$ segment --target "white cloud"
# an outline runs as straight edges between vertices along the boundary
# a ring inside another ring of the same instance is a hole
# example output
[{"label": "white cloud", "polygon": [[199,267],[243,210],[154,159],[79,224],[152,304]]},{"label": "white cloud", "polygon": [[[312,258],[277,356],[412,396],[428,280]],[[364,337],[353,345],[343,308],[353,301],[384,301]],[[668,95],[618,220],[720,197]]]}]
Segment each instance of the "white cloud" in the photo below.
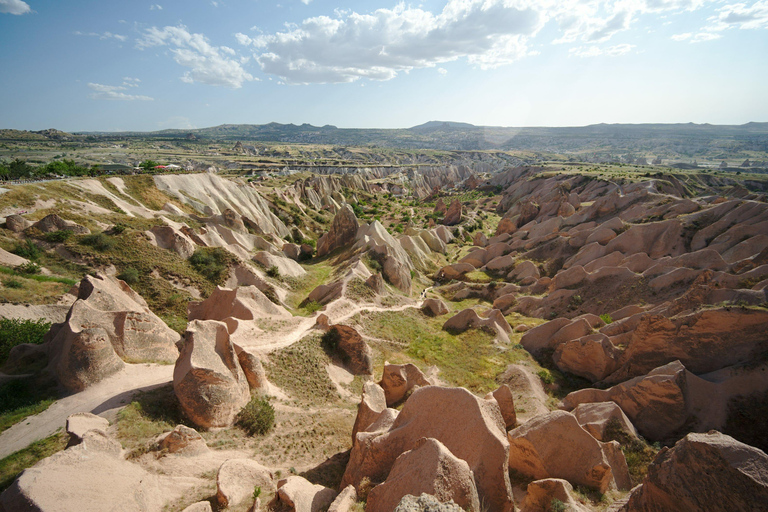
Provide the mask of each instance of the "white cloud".
[{"label": "white cloud", "polygon": [[691,39],[691,43],[705,42],[714,40],[719,39],[722,37],[720,34],[711,32],[699,32]]},{"label": "white cloud", "polygon": [[138,87],[141,80],[137,78],[125,77],[123,79],[123,84],[121,84],[125,87]]},{"label": "white cloud", "polygon": [[[250,39],[251,44],[264,50],[256,57],[264,72],[278,76],[291,83],[327,83],[350,82],[363,78],[387,80],[415,68],[432,67],[440,63],[464,58],[482,68],[492,68],[519,60],[528,54],[527,39],[538,32],[545,21],[541,13],[529,6],[515,6],[508,0],[450,0],[439,14],[400,4],[392,9],[379,9],[369,14],[336,11],[336,17],[322,16],[306,19],[300,25],[287,27],[285,31]],[[238,41],[248,43],[247,36],[239,34]]]},{"label": "white cloud", "polygon": [[19,0],[0,0],[0,13],[4,13],[16,15],[21,15],[33,12],[30,7],[26,2]]},{"label": "white cloud", "polygon": [[153,98],[142,95],[133,95],[120,92],[128,88],[125,86],[112,86],[95,83],[87,83],[88,87],[94,92],[89,95],[91,99],[119,100],[120,101],[153,101]]},{"label": "white cloud", "polygon": [[87,32],[75,31],[74,35],[82,36],[97,37],[101,40],[114,39],[123,42],[127,40],[126,36],[109,32],[98,33],[94,32]]},{"label": "white cloud", "polygon": [[306,5],[307,5],[313,0],[301,0],[302,3]]},{"label": "white cloud", "polygon": [[137,41],[137,47],[141,49],[159,46],[168,46],[176,62],[182,66],[190,68],[180,79],[185,82],[190,83],[197,82],[212,85],[240,88],[244,82],[251,81],[255,78],[245,71],[234,50],[225,46],[217,47],[210,44],[204,35],[191,33],[183,26],[167,26],[161,29],[153,27],[146,30],[143,37]]},{"label": "white cloud", "polygon": [[163,10],[163,8],[161,5],[157,4],[154,4],[150,6],[150,10]]},{"label": "white cloud", "polygon": [[707,29],[718,31],[731,28],[748,29],[768,29],[768,0],[756,1],[751,7],[743,3],[739,3],[725,6],[718,10],[719,14],[710,18],[712,25]]},{"label": "white cloud", "polygon": [[689,39],[694,35],[691,33],[683,33],[681,34],[671,35],[671,39],[675,41],[684,41]]},{"label": "white cloud", "polygon": [[614,57],[625,55],[635,48],[635,45],[627,44],[621,44],[604,48],[593,45],[589,46],[582,46],[569,49],[569,54],[579,57],[595,57],[605,55],[605,56]]},{"label": "white cloud", "polygon": [[448,70],[444,68],[441,67],[437,69],[437,70],[439,74],[444,76],[448,74]]}]

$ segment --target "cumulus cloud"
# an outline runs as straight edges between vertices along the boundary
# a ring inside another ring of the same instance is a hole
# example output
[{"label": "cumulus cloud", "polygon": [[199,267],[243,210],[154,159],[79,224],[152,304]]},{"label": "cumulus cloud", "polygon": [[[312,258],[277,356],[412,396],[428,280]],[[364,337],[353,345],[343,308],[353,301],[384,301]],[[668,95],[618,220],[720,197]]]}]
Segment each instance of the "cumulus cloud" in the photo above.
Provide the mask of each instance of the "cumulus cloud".
[{"label": "cumulus cloud", "polygon": [[731,28],[748,29],[764,29],[768,28],[768,0],[761,0],[749,6],[743,3],[739,3],[725,6],[719,9],[718,15],[708,18],[712,24],[708,30],[720,31]]},{"label": "cumulus cloud", "polygon": [[0,13],[4,13],[16,15],[20,15],[25,14],[33,12],[30,7],[26,2],[19,0],[0,0]]},{"label": "cumulus cloud", "polygon": [[126,36],[109,32],[98,33],[96,32],[87,32],[75,31],[74,35],[82,36],[97,37],[101,40],[114,39],[123,42],[127,40]]},{"label": "cumulus cloud", "polygon": [[163,10],[163,8],[161,5],[157,4],[154,4],[150,6],[150,10]]},{"label": "cumulus cloud", "polygon": [[501,0],[450,0],[439,14],[400,4],[392,9],[379,9],[369,14],[337,11],[336,17],[321,16],[305,19],[300,25],[288,27],[285,31],[251,38],[242,34],[235,35],[241,44],[251,44],[260,50],[256,57],[264,72],[276,75],[292,83],[327,83],[350,82],[363,78],[386,80],[393,78],[400,72],[427,67],[462,58],[482,68],[490,68],[513,62],[525,56],[528,51],[527,40],[540,30],[545,20],[540,13],[532,7]]},{"label": "cumulus cloud", "polygon": [[590,46],[582,46],[569,49],[569,54],[579,57],[591,57],[604,56],[615,57],[627,54],[633,49],[635,48],[635,45],[627,44],[621,44],[603,48],[594,45]]},{"label": "cumulus cloud", "polygon": [[676,34],[671,36],[671,39],[675,41],[683,41],[688,40],[694,35],[691,33],[682,33],[680,34]]},{"label": "cumulus cloud", "polygon": [[235,88],[241,88],[244,82],[255,80],[253,76],[246,72],[233,49],[225,46],[213,46],[203,34],[190,33],[185,26],[167,26],[163,28],[152,27],[146,30],[142,38],[137,41],[137,47],[141,49],[152,47],[168,47],[177,63],[191,69],[181,77],[182,81],[189,83],[197,83]]},{"label": "cumulus cloud", "polygon": [[[134,95],[121,92],[127,89],[128,86],[124,85],[118,86],[113,86],[95,83],[88,83],[87,86],[93,91],[89,96],[93,99],[115,100],[122,101],[153,101],[152,97],[141,95]],[[134,80],[138,81],[138,79],[127,79],[130,80]]]}]

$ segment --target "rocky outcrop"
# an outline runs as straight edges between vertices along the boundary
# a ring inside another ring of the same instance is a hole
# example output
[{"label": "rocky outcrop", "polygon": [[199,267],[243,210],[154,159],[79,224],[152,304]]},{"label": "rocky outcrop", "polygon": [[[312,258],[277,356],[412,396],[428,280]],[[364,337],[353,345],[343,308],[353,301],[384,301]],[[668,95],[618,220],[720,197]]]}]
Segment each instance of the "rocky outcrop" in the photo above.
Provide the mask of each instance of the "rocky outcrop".
[{"label": "rocky outcrop", "polygon": [[234,507],[253,499],[254,488],[259,487],[265,495],[275,493],[276,487],[272,474],[268,469],[252,459],[228,459],[219,467],[216,478],[217,490],[216,497],[218,505],[222,508]]},{"label": "rocky outcrop", "polygon": [[582,485],[597,489],[603,494],[610,488],[628,490],[630,485],[628,468],[622,455],[618,460],[614,460],[612,448],[607,454],[604,446],[580,426],[574,415],[564,411],[554,411],[546,415],[535,417],[516,429],[509,432],[510,453],[509,458],[510,468],[536,479],[551,478],[562,478],[576,485]]},{"label": "rocky outcrop", "polygon": [[441,222],[441,224],[448,226],[456,225],[460,223],[462,219],[462,207],[461,203],[458,199],[454,199],[451,203],[446,212],[444,217]]},{"label": "rocky outcrop", "polygon": [[467,462],[456,457],[439,441],[431,438],[422,438],[416,442],[412,449],[401,454],[395,461],[386,481],[372,489],[367,500],[366,511],[375,512],[388,512],[394,509],[404,496],[425,493],[432,495],[442,502],[451,500],[465,510],[479,512],[480,506],[474,476]]},{"label": "rocky outcrop", "polygon": [[714,512],[763,510],[768,500],[768,456],[762,451],[737,441],[729,436],[714,431],[706,434],[689,434],[672,448],[663,448],[649,468],[647,476],[640,487],[634,491],[628,503],[622,508],[621,512],[649,512],[661,510],[673,512],[704,510]]},{"label": "rocky outcrop", "polygon": [[442,300],[433,298],[425,299],[422,305],[421,310],[426,314],[433,317],[441,316],[447,314],[449,311],[446,304]]},{"label": "rocky outcrop", "polygon": [[507,384],[502,384],[501,386],[492,392],[485,396],[486,400],[492,399],[496,400],[503,418],[505,425],[507,429],[515,427],[517,420],[514,399],[511,389]]},{"label": "rocky outcrop", "polygon": [[452,502],[442,503],[435,497],[425,493],[423,493],[418,497],[411,495],[404,496],[398,505],[393,512],[463,512],[463,509],[458,505]]},{"label": "rocky outcrop", "polygon": [[69,436],[68,446],[73,446],[82,443],[87,431],[96,430],[106,432],[109,426],[109,421],[102,417],[86,412],[80,412],[68,416],[66,422],[66,430]]},{"label": "rocky outcrop", "polygon": [[572,411],[578,422],[583,428],[599,441],[605,441],[605,437],[608,429],[619,429],[629,436],[636,439],[638,438],[635,428],[619,406],[613,402],[601,402],[599,403],[583,403],[579,405]]},{"label": "rocky outcrop", "polygon": [[352,244],[357,234],[359,226],[358,221],[351,207],[346,203],[337,213],[331,225],[330,230],[319,239],[317,245],[317,257],[322,257],[336,249]]},{"label": "rocky outcrop", "polygon": [[358,486],[363,477],[368,477],[374,482],[383,482],[389,474],[397,458],[403,453],[414,448],[420,439],[425,437],[437,439],[456,457],[466,462],[473,473],[480,500],[485,502],[491,512],[508,510],[513,505],[507,466],[509,454],[503,419],[495,401],[486,401],[476,397],[463,388],[446,388],[427,386],[414,391],[389,430],[382,432],[358,433],[342,482],[342,487],[351,484]]},{"label": "rocky outcrop", "polygon": [[297,278],[305,275],[306,271],[295,261],[286,257],[275,255],[266,251],[259,251],[254,254],[252,259],[263,266],[265,269],[269,269],[273,267],[277,268],[278,275],[282,277],[288,277]]},{"label": "rocky outcrop", "polygon": [[250,399],[249,385],[239,363],[235,349],[230,340],[226,324],[211,320],[204,321],[194,320],[188,324],[183,346],[174,370],[173,384],[175,393],[186,416],[197,425],[204,428],[223,427],[230,426],[240,410]]},{"label": "rocky outcrop", "polygon": [[192,256],[196,249],[196,243],[188,236],[181,231],[171,226],[168,225],[164,226],[154,226],[147,232],[152,238],[154,242],[158,247],[172,251],[176,253],[183,258],[187,259]]},{"label": "rocky outcrop", "polygon": [[549,512],[554,509],[552,506],[553,500],[557,500],[565,506],[565,510],[573,512],[586,512],[589,510],[574,499],[572,494],[573,488],[569,482],[562,479],[551,478],[534,481],[527,485],[526,496],[520,512]]},{"label": "rocky outcrop", "polygon": [[198,432],[192,428],[182,425],[177,425],[171,432],[161,435],[158,442],[160,449],[169,453],[190,456],[196,456],[207,452],[208,448],[206,442]]},{"label": "rocky outcrop", "polygon": [[352,439],[354,441],[358,432],[366,431],[379,417],[387,407],[386,398],[383,388],[377,384],[369,381],[364,384],[361,400],[358,406],[357,414],[352,432]]},{"label": "rocky outcrop", "polygon": [[356,375],[372,375],[373,371],[372,354],[370,349],[367,344],[356,330],[350,326],[342,325],[335,325],[330,327],[329,331],[336,341],[336,349],[342,354],[342,358],[345,364],[352,373]]},{"label": "rocky outcrop", "polygon": [[10,230],[16,233],[20,233],[30,227],[33,223],[20,215],[9,215],[5,220],[6,227]]},{"label": "rocky outcrop", "polygon": [[384,365],[382,379],[379,383],[384,392],[386,400],[386,405],[389,407],[399,403],[412,390],[419,387],[433,385],[421,371],[418,367],[410,363],[399,365],[385,362]]},{"label": "rocky outcrop", "polygon": [[76,234],[87,234],[91,231],[83,226],[79,225],[74,222],[63,219],[56,214],[49,214],[39,221],[35,222],[29,229],[33,229],[45,233],[60,231],[70,231]]},{"label": "rocky outcrop", "polygon": [[445,322],[442,328],[448,332],[457,333],[463,332],[470,328],[479,329],[488,329],[495,333],[502,341],[509,341],[508,335],[512,330],[508,323],[499,310],[493,309],[486,313],[487,317],[481,318],[474,309],[468,308],[458,313]]},{"label": "rocky outcrop", "polygon": [[294,512],[319,512],[327,508],[334,500],[337,494],[333,489],[326,488],[321,485],[313,484],[302,477],[298,476],[292,476],[278,482],[278,499],[279,503],[284,505]]},{"label": "rocky outcrop", "polygon": [[53,325],[46,336],[49,358],[48,368],[68,390],[80,391],[122,369],[125,362],[160,361],[169,362],[174,361],[178,354],[175,343],[180,337],[149,309],[145,301],[124,282],[104,275],[87,276],[80,282],[77,298],[63,323]]}]

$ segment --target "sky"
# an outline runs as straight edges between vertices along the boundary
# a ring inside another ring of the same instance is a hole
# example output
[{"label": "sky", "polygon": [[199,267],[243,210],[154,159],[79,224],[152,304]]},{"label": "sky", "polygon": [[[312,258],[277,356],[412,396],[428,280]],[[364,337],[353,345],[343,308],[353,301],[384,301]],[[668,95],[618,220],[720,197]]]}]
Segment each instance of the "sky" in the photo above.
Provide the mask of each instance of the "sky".
[{"label": "sky", "polygon": [[581,126],[599,123],[688,123],[737,124],[768,121],[768,0],[428,0],[423,2],[324,0],[165,0],[112,2],[79,0],[0,0],[0,128],[36,130],[54,128],[66,131],[145,131],[200,128],[224,124],[305,123],[352,128],[406,128],[432,120],[467,122],[487,126]]}]

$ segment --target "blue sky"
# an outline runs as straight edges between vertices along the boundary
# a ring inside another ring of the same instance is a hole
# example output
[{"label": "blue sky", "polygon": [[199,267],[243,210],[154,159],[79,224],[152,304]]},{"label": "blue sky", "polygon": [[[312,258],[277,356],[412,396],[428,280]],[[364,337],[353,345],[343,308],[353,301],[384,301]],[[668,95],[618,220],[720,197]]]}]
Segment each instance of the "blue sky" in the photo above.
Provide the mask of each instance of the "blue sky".
[{"label": "blue sky", "polygon": [[497,126],[578,126],[596,123],[688,122],[725,124],[768,120],[768,0],[737,2],[726,0],[447,0],[410,3],[382,0],[363,1],[287,0],[278,3],[261,0],[165,0],[117,2],[73,0],[0,0],[0,128],[31,129],[57,128],[68,131],[157,130],[167,128],[198,128],[227,123],[283,123],[390,128],[409,127],[431,120],[450,120]]}]

